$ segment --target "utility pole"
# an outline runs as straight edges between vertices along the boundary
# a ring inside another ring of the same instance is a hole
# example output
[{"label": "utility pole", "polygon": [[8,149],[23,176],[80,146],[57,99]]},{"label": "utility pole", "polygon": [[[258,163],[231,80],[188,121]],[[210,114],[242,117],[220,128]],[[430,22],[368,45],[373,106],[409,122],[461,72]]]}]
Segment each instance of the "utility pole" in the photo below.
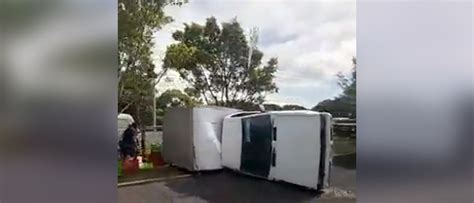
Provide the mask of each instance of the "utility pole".
[{"label": "utility pole", "polygon": [[251,64],[251,62],[253,51],[254,50],[257,48],[256,45],[258,41],[258,27],[254,27],[250,29],[249,36],[249,42],[248,40],[249,48],[248,64],[248,68],[250,68]]},{"label": "utility pole", "polygon": [[156,83],[152,86],[154,87],[153,92],[153,131],[155,135],[157,133],[156,126],[156,95],[157,91],[156,87],[157,83]]},{"label": "utility pole", "polygon": [[[259,33],[258,27],[252,27],[249,32],[249,39],[248,44],[249,48],[248,65],[248,69],[252,68],[251,67],[251,64],[252,60],[253,50],[255,50],[257,49],[258,35],[259,37],[258,31]],[[260,104],[259,107],[261,111],[265,111],[264,107],[263,109],[263,104]]]}]

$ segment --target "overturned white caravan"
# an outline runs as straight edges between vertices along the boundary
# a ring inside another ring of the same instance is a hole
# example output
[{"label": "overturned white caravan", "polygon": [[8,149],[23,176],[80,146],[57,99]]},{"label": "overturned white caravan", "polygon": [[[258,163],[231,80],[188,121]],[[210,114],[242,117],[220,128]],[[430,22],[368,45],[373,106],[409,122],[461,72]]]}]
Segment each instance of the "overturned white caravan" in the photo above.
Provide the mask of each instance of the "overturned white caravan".
[{"label": "overturned white caravan", "polygon": [[240,112],[229,115],[224,118],[222,137],[222,165],[226,167],[242,173],[271,180],[277,180],[291,183],[313,189],[321,190],[329,185],[330,168],[332,164],[331,155],[331,115],[327,113],[320,113],[312,111],[275,111],[273,112]]},{"label": "overturned white caravan", "polygon": [[163,157],[166,162],[191,171],[214,170],[222,168],[221,159],[221,141],[222,123],[225,116],[240,111],[235,109],[211,106],[201,106],[203,107],[183,108],[172,108],[168,109],[164,117],[163,132],[163,140],[162,153]]}]

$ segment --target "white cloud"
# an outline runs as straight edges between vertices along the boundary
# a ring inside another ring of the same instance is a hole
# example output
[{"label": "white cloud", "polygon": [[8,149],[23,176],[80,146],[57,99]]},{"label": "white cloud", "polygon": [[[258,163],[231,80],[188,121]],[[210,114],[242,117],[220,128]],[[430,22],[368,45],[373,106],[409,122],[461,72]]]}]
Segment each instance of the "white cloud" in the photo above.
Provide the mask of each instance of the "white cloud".
[{"label": "white cloud", "polygon": [[265,60],[271,57],[279,57],[279,70],[276,75],[276,81],[281,93],[267,96],[268,102],[283,103],[296,103],[308,107],[312,107],[320,101],[338,95],[340,91],[335,80],[335,74],[340,71],[348,73],[352,66],[351,59],[356,53],[356,25],[355,17],[356,11],[355,0],[331,2],[299,1],[287,1],[255,0],[239,1],[209,0],[207,1],[192,1],[181,7],[169,7],[165,10],[167,14],[173,17],[175,21],[156,34],[155,60],[158,67],[168,44],[172,43],[171,32],[182,28],[184,23],[196,22],[203,23],[207,17],[215,16],[218,21],[227,21],[236,17],[244,29],[248,30],[255,26],[259,27],[260,33],[258,46],[265,54]]}]

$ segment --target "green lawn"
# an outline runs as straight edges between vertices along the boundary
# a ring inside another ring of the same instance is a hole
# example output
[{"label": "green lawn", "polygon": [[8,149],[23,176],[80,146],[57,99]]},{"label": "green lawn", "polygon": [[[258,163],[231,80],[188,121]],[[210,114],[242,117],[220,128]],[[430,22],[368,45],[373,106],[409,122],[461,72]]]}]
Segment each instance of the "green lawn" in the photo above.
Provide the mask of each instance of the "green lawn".
[{"label": "green lawn", "polygon": [[336,137],[334,137],[333,144],[333,151],[335,156],[340,155],[355,153],[356,153],[356,139],[354,138]]}]

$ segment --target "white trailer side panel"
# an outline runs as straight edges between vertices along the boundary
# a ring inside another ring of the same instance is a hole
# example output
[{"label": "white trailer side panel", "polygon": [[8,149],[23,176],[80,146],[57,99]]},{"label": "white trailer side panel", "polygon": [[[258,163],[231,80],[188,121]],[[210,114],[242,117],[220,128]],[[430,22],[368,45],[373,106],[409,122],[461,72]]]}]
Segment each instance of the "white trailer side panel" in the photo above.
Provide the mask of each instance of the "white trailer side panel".
[{"label": "white trailer side panel", "polygon": [[269,178],[272,179],[281,180],[292,183],[312,188],[317,188],[319,172],[320,156],[321,143],[320,142],[320,119],[319,115],[274,115],[274,125],[277,129],[277,134],[275,150],[276,150],[276,165],[271,167]]},{"label": "white trailer side panel", "polygon": [[240,118],[229,118],[224,120],[223,128],[223,132],[222,143],[222,165],[225,167],[236,170],[240,170],[240,166],[242,145],[242,122]]},{"label": "white trailer side panel", "polygon": [[219,107],[200,107],[198,108],[193,108],[193,136],[195,159],[197,170],[213,170],[222,168],[221,157],[221,153],[222,125],[224,117],[228,115],[240,111],[236,109],[225,108]]}]

